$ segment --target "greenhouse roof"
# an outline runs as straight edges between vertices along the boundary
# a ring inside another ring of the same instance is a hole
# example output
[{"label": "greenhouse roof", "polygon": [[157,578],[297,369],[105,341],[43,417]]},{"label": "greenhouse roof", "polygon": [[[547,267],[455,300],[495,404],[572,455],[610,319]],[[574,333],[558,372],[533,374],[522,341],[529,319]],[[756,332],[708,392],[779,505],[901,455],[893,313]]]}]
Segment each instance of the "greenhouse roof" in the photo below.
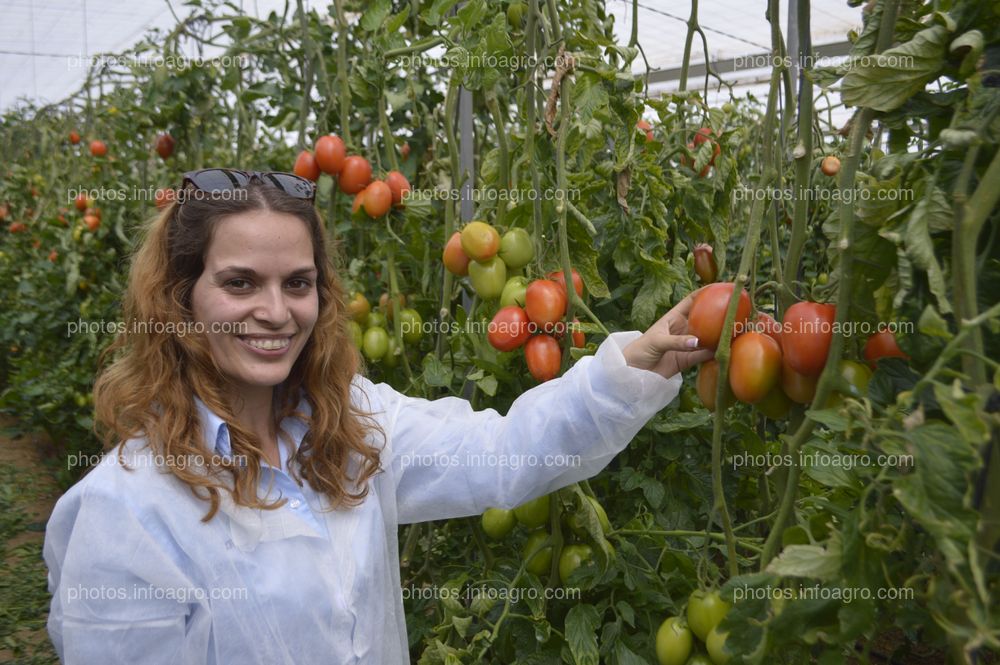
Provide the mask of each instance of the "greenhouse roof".
[{"label": "greenhouse roof", "polygon": [[[5,4],[5,19],[0,26],[0,109],[8,109],[21,97],[39,104],[59,101],[76,91],[83,82],[90,57],[102,53],[120,53],[135,44],[151,28],[169,29],[191,10],[177,3],[169,4],[164,0],[63,0],[8,0]],[[714,69],[728,81],[738,83],[739,95],[746,89],[763,98],[766,91],[761,79],[768,67],[746,56],[763,56],[768,51],[769,27],[764,15],[766,3],[762,0],[701,0],[698,19],[705,33]],[[651,92],[675,89],[683,52],[690,3],[661,0],[640,0],[639,7],[638,37],[651,69]],[[845,0],[812,0],[812,37],[815,48],[826,46],[829,55],[842,55],[848,31],[861,26],[861,9],[848,7]],[[632,19],[632,0],[607,0],[606,7],[615,15],[615,31],[620,43],[628,43]],[[232,3],[251,15],[261,16],[284,9],[285,0],[236,0]],[[701,87],[704,83],[704,68],[692,68],[688,87]],[[700,39],[696,37],[692,50],[691,63],[704,63],[704,55]],[[306,0],[306,5],[325,12],[330,0]],[[782,4],[782,28],[787,28],[787,3]],[[641,58],[636,61],[636,74],[646,71]]]}]

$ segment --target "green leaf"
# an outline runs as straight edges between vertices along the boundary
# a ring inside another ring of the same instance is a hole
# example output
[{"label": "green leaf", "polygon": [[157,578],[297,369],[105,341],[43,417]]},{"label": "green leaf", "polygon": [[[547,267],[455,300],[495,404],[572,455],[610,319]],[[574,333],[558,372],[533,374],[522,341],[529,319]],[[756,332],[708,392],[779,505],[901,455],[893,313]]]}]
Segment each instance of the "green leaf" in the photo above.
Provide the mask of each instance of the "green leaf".
[{"label": "green leaf", "polygon": [[410,8],[410,4],[405,4],[400,12],[392,16],[385,25],[385,30],[388,34],[392,34],[399,30],[405,22],[409,16]]},{"label": "green leaf", "polygon": [[921,314],[917,324],[917,329],[922,334],[947,340],[952,339],[953,335],[949,328],[947,323],[934,308],[933,305],[928,304]]},{"label": "green leaf", "polygon": [[489,374],[476,381],[477,386],[485,393],[491,397],[495,396],[498,386],[498,382],[495,376],[491,374]]},{"label": "green leaf", "polygon": [[841,557],[840,549],[831,543],[830,549],[817,545],[791,545],[785,548],[778,557],[767,566],[767,572],[783,576],[813,578],[826,581],[835,579],[840,569]]},{"label": "green leaf", "polygon": [[647,661],[642,658],[629,649],[622,640],[616,642],[615,656],[619,665],[648,665]]},{"label": "green leaf", "polygon": [[598,665],[599,657],[596,635],[596,630],[600,623],[600,617],[593,605],[579,604],[571,608],[566,617],[566,638],[574,662],[578,665]]},{"label": "green leaf", "polygon": [[951,218],[944,195],[938,189],[918,201],[909,219],[905,234],[905,244],[907,253],[914,265],[927,272],[929,285],[941,312],[950,314],[951,310],[945,276],[935,254],[933,242],[930,233],[932,224],[939,226],[947,223],[942,221],[943,217]]},{"label": "green leaf", "polygon": [[916,519],[935,539],[941,552],[953,566],[964,566],[969,543],[975,532],[977,514],[967,507],[966,494],[971,492],[970,474],[979,465],[973,444],[965,440],[955,428],[939,422],[932,422],[904,434],[913,447],[913,471],[895,480],[894,495],[906,511]]},{"label": "green leaf", "polygon": [[661,433],[670,433],[698,428],[706,425],[712,421],[712,413],[705,410],[698,410],[689,412],[678,412],[674,414],[668,419],[657,419],[651,424],[651,428],[655,431]]},{"label": "green leaf", "polygon": [[934,383],[934,391],[935,397],[950,421],[955,425],[965,440],[981,444],[989,440],[989,429],[986,422],[981,418],[982,398],[975,393],[965,393],[962,388],[961,383],[956,379],[950,388],[940,383]]},{"label": "green leaf", "polygon": [[437,387],[446,387],[450,385],[453,379],[453,373],[451,369],[443,364],[434,354],[429,354],[424,357],[423,364],[423,379],[428,386]]},{"label": "green leaf", "polygon": [[392,11],[391,0],[369,0],[368,5],[361,19],[360,24],[361,28],[366,31],[371,32],[379,29],[386,18]]},{"label": "green leaf", "polygon": [[949,35],[947,28],[936,25],[919,32],[912,40],[900,46],[875,55],[870,55],[858,61],[845,76],[842,85],[842,100],[848,106],[869,107],[877,111],[890,111],[900,106],[909,98],[924,88],[925,84],[937,75],[944,63]]}]

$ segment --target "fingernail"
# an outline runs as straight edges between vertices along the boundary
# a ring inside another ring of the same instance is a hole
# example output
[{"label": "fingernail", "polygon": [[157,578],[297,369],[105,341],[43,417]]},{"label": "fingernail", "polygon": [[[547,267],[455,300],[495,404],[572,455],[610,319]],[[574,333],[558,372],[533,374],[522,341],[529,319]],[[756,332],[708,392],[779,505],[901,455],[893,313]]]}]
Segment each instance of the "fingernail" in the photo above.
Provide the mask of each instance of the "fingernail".
[{"label": "fingernail", "polygon": [[686,346],[690,348],[697,348],[699,344],[699,341],[697,337],[690,337],[686,342]]}]

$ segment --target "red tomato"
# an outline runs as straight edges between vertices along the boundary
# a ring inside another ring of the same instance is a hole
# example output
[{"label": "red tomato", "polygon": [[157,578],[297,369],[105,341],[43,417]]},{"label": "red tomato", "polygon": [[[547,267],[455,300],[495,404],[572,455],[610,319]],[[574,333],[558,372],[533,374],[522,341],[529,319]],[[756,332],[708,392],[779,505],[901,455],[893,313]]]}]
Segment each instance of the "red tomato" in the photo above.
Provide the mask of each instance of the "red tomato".
[{"label": "red tomato", "polygon": [[785,363],[797,372],[809,376],[819,376],[825,365],[833,333],[832,325],[834,321],[836,312],[834,305],[808,302],[800,302],[790,306],[783,317],[782,346]]},{"label": "red tomato", "polygon": [[318,179],[320,172],[319,167],[312,153],[307,150],[302,150],[297,157],[294,164],[293,171],[298,176],[314,181]]},{"label": "red tomato", "polygon": [[579,319],[574,317],[573,323],[571,327],[572,333],[573,346],[577,348],[583,348],[585,345],[585,335],[583,331],[579,326]]},{"label": "red tomato", "polygon": [[79,144],[81,139],[80,134],[74,130],[69,133],[69,140],[71,144],[75,145]]},{"label": "red tomato", "polygon": [[[701,177],[705,177],[715,162],[716,157],[720,154],[721,149],[718,143],[710,138],[713,134],[712,128],[702,127],[697,132],[692,142],[687,144],[688,149],[693,152],[700,146],[707,141],[711,141],[713,145],[713,155],[709,161],[698,174]],[[693,169],[695,164],[695,160],[684,155],[681,155],[681,163]]]},{"label": "red tomato", "polygon": [[542,383],[557,376],[561,365],[561,352],[558,342],[551,336],[544,334],[539,334],[529,339],[525,345],[525,357],[529,371],[534,378]]},{"label": "red tomato", "polygon": [[447,270],[453,274],[459,276],[464,276],[468,275],[468,271],[470,259],[463,251],[461,243],[461,232],[456,231],[448,241],[445,246],[443,253],[442,260]]},{"label": "red tomato", "polygon": [[831,177],[836,175],[840,172],[841,162],[836,156],[830,155],[821,160],[821,170],[823,174]]},{"label": "red tomato", "polygon": [[103,141],[99,140],[92,140],[89,147],[92,156],[99,157],[104,157],[107,153],[107,146]]},{"label": "red tomato", "polygon": [[158,136],[155,147],[156,151],[161,158],[165,160],[169,158],[173,154],[175,142],[172,136],[167,133],[165,133]]},{"label": "red tomato", "polygon": [[74,200],[74,204],[78,211],[85,211],[88,207],[92,207],[94,201],[85,194],[80,192]]},{"label": "red tomato", "polygon": [[385,182],[377,180],[369,184],[363,191],[363,200],[362,205],[365,211],[370,217],[375,218],[380,217],[388,212],[392,203],[392,192],[389,186]]},{"label": "red tomato", "polygon": [[715,282],[718,274],[718,269],[712,246],[704,243],[699,243],[693,248],[694,260],[694,268],[696,273],[701,281],[706,284]]},{"label": "red tomato", "polygon": [[637,123],[637,128],[645,132],[647,142],[654,140],[654,135],[652,130],[652,126],[645,119],[640,119]]},{"label": "red tomato", "polygon": [[411,148],[408,142],[404,142],[400,149],[400,153],[403,160],[405,160],[410,156]]},{"label": "red tomato", "polygon": [[[718,346],[726,313],[734,287],[733,282],[721,282],[708,285],[699,292],[691,309],[688,319],[688,333],[697,337],[701,348],[714,349]],[[737,306],[735,325],[736,331],[745,330],[751,311],[751,303],[746,290],[741,290]]]},{"label": "red tomato", "polygon": [[386,175],[385,181],[392,193],[392,203],[397,206],[401,204],[404,197],[411,189],[409,181],[401,172],[393,170]]},{"label": "red tomato", "polygon": [[818,377],[814,377],[806,376],[797,372],[791,368],[783,360],[781,371],[781,386],[783,391],[791,400],[800,404],[807,404],[811,402],[815,394],[818,381]]},{"label": "red tomato", "polygon": [[730,387],[737,398],[746,403],[754,403],[763,399],[779,383],[782,353],[779,344],[772,338],[762,333],[749,332],[736,338],[733,343],[729,376]]},{"label": "red tomato", "polygon": [[863,350],[863,355],[867,363],[874,369],[879,359],[889,357],[897,357],[909,360],[909,356],[904,353],[899,347],[894,334],[889,331],[881,331],[871,336],[867,341]]},{"label": "red tomato", "polygon": [[696,391],[702,402],[708,410],[714,411],[716,407],[716,397],[719,369],[717,361],[713,360],[708,360],[700,365],[696,380]]},{"label": "red tomato", "polygon": [[363,157],[357,155],[353,155],[346,158],[339,176],[339,185],[342,192],[349,194],[356,194],[366,187],[371,182],[372,170],[370,163]]},{"label": "red tomato", "polygon": [[[555,282],[562,286],[566,292],[567,300],[569,295],[566,289],[564,273],[561,269],[558,271],[551,272],[547,275],[547,279]],[[571,274],[575,290],[578,296],[582,298],[583,294],[583,284],[582,279],[576,269],[571,269]]]},{"label": "red tomato", "polygon": [[24,232],[27,227],[23,222],[12,222],[8,228],[9,232],[14,233]]},{"label": "red tomato", "polygon": [[550,280],[535,280],[528,285],[525,295],[525,308],[528,316],[531,321],[544,329],[560,321],[565,313],[567,304],[565,287],[559,285],[555,282]]},{"label": "red tomato", "polygon": [[508,352],[523,346],[530,336],[529,320],[523,308],[516,306],[508,306],[500,309],[489,324],[487,337],[490,344],[496,349],[503,352]]},{"label": "red tomato", "polygon": [[339,174],[343,168],[346,158],[346,147],[342,139],[338,136],[331,134],[320,137],[317,141],[314,148],[316,162],[320,169],[324,172],[331,175]]}]

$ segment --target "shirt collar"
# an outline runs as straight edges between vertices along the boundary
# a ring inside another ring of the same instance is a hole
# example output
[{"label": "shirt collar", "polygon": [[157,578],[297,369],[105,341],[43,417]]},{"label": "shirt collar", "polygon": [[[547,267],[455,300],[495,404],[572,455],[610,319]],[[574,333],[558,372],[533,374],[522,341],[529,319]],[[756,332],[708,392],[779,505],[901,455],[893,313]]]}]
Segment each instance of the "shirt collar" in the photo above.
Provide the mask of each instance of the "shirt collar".
[{"label": "shirt collar", "polygon": [[[232,455],[232,450],[228,425],[225,421],[210,409],[198,396],[194,396],[195,403],[202,427],[203,439],[213,452],[223,457],[228,457]],[[284,418],[278,427],[288,433],[291,438],[296,452],[308,430],[305,422],[297,417]],[[308,401],[303,397],[295,409],[307,415],[311,415],[311,407]],[[282,444],[279,448],[282,459],[282,466],[287,467],[286,456],[287,447]]]}]

